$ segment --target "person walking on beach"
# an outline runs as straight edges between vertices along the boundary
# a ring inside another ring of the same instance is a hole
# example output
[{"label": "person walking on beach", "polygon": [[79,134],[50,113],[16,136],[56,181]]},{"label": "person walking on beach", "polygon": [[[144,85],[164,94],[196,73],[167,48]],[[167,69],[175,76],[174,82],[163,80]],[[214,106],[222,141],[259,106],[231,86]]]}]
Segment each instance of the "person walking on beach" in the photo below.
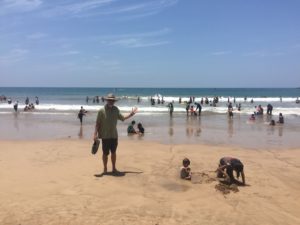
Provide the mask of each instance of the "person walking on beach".
[{"label": "person walking on beach", "polygon": [[14,104],[14,106],[13,106],[16,113],[18,110],[18,102],[17,100]]},{"label": "person walking on beach", "polygon": [[172,116],[174,109],[173,103],[171,101],[168,105],[170,116]]},{"label": "person walking on beach", "polygon": [[81,126],[82,124],[83,116],[85,116],[87,112],[83,107],[82,105],[81,108],[78,114],[78,117],[80,121]]},{"label": "person walking on beach", "polygon": [[135,106],[130,113],[126,115],[121,114],[119,108],[114,105],[117,100],[114,94],[109,94],[104,98],[106,102],[104,107],[99,110],[97,117],[94,134],[94,140],[95,142],[98,138],[102,139],[102,149],[103,153],[102,157],[104,170],[103,169],[103,173],[107,173],[108,156],[111,151],[112,172],[117,174],[116,163],[116,159],[117,157],[116,152],[118,144],[117,120],[123,121],[135,115],[137,111],[137,109]]}]

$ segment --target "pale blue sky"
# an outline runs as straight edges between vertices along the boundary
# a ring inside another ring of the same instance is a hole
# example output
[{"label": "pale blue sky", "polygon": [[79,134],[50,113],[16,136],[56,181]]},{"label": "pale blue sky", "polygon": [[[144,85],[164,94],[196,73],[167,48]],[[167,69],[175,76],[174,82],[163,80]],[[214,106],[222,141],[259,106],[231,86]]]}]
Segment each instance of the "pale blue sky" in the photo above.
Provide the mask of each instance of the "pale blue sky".
[{"label": "pale blue sky", "polygon": [[0,86],[34,86],[95,87],[300,87],[300,0],[149,0],[0,0]]}]

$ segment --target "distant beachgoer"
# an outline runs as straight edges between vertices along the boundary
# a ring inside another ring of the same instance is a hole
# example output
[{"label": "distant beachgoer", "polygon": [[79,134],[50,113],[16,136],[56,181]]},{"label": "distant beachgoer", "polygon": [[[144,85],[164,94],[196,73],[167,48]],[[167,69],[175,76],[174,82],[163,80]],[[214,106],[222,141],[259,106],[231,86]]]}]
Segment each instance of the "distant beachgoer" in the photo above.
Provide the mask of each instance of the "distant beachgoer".
[{"label": "distant beachgoer", "polygon": [[257,112],[256,110],[256,115],[263,115],[263,109],[261,105],[260,105],[256,108]]},{"label": "distant beachgoer", "polygon": [[233,108],[231,107],[232,108],[228,108],[228,116],[231,118],[233,118]]},{"label": "distant beachgoer", "polygon": [[168,105],[170,116],[172,116],[174,109],[173,103],[171,101]]},{"label": "distant beachgoer", "polygon": [[200,103],[202,106],[204,102],[204,100],[202,96]]},{"label": "distant beachgoer", "polygon": [[179,99],[179,104],[181,104],[182,100],[180,96]]},{"label": "distant beachgoer", "polygon": [[284,124],[284,118],[282,114],[283,113],[279,113],[279,118],[278,123],[283,124]]},{"label": "distant beachgoer", "polygon": [[14,106],[13,106],[16,113],[18,110],[18,102],[17,100],[14,104]]},{"label": "distant beachgoer", "polygon": [[186,105],[186,113],[188,117],[190,106],[190,104],[188,102]]},{"label": "distant beachgoer", "polygon": [[10,98],[7,99],[8,104],[11,104],[12,103],[12,99]]},{"label": "distant beachgoer", "polygon": [[86,102],[88,105],[89,100],[89,96],[86,96]]},{"label": "distant beachgoer", "polygon": [[207,97],[205,99],[205,104],[209,104],[209,101]]},{"label": "distant beachgoer", "polygon": [[103,153],[102,157],[103,163],[104,168],[103,173],[107,173],[107,165],[109,152],[111,152],[112,172],[117,174],[116,163],[116,156],[117,158],[116,152],[118,144],[117,120],[123,121],[135,115],[137,111],[137,107],[133,108],[131,112],[125,116],[121,114],[119,108],[114,105],[117,100],[113,94],[109,94],[105,97],[106,103],[104,108],[100,109],[98,113],[95,127],[94,136],[94,142],[99,138],[103,139],[102,140],[102,149]]},{"label": "distant beachgoer", "polygon": [[274,126],[275,126],[275,120],[271,120],[269,125]]},{"label": "distant beachgoer", "polygon": [[[236,171],[237,177],[238,178],[239,178],[241,174],[242,178],[242,182],[245,186],[245,181],[244,166],[240,160],[235,158],[229,157],[224,157],[220,159],[220,162],[218,167],[216,171],[217,173],[217,177],[219,178],[223,178],[223,177],[227,178],[227,176],[230,180],[230,183],[238,183],[239,181],[234,178],[233,174],[233,170]],[[225,171],[226,169],[226,173]]]},{"label": "distant beachgoer", "polygon": [[233,116],[233,107],[231,102],[229,102],[228,107],[228,115],[231,119]]},{"label": "distant beachgoer", "polygon": [[83,117],[84,116],[85,116],[87,112],[83,107],[82,105],[81,108],[78,114],[78,117],[80,121],[81,126],[82,125]]},{"label": "distant beachgoer", "polygon": [[189,167],[190,165],[190,160],[188,158],[184,158],[182,163],[183,165],[180,170],[180,175],[181,179],[190,180],[191,180],[191,168]]},{"label": "distant beachgoer", "polygon": [[247,101],[247,97],[245,95],[244,100],[245,101]]},{"label": "distant beachgoer", "polygon": [[152,106],[156,105],[155,104],[155,100],[151,95],[150,101]]},{"label": "distant beachgoer", "polygon": [[127,133],[130,134],[136,134],[137,133],[135,129],[134,130],[134,126],[136,122],[133,120],[130,124],[127,129]]},{"label": "distant beachgoer", "polygon": [[138,95],[137,99],[137,103],[140,103],[140,97]]},{"label": "distant beachgoer", "polygon": [[237,109],[238,107],[238,111],[241,111],[241,103],[239,103]]},{"label": "distant beachgoer", "polygon": [[37,106],[38,104],[39,106],[39,99],[36,95],[35,99],[36,97],[36,101],[35,101]]},{"label": "distant beachgoer", "polygon": [[270,104],[268,104],[267,107],[267,113],[268,115],[272,115],[273,106]]},{"label": "distant beachgoer", "polygon": [[30,98],[26,97],[25,104],[28,105],[29,103],[29,99]]},{"label": "distant beachgoer", "polygon": [[195,115],[196,117],[197,114],[195,109],[193,105],[190,107],[190,112],[193,117]]},{"label": "distant beachgoer", "polygon": [[282,102],[282,97],[280,95],[280,102]]},{"label": "distant beachgoer", "polygon": [[138,123],[137,127],[139,131],[140,134],[144,134],[145,130],[142,124],[140,123]]},{"label": "distant beachgoer", "polygon": [[252,104],[254,102],[252,97],[251,102]]},{"label": "distant beachgoer", "polygon": [[250,118],[248,119],[251,120],[255,120],[255,114],[251,114]]},{"label": "distant beachgoer", "polygon": [[200,116],[201,115],[202,107],[200,103],[195,103],[196,107],[196,112],[198,109],[198,115]]},{"label": "distant beachgoer", "polygon": [[300,102],[299,98],[297,97],[296,101],[294,102],[297,104],[299,104]]}]

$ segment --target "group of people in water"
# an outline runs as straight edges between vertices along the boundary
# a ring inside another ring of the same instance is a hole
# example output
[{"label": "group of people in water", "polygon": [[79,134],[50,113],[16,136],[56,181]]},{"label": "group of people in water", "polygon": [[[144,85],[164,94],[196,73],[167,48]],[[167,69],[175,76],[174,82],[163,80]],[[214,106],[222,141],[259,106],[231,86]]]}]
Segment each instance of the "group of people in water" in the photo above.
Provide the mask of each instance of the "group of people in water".
[{"label": "group of people in water", "polygon": [[[253,114],[251,114],[251,116],[249,118],[250,121],[254,121],[256,120],[256,116],[260,116],[264,115],[264,110],[262,106],[260,105],[256,106],[255,105],[255,110]],[[267,107],[267,114],[268,116],[272,116],[273,106],[270,104],[268,104]],[[279,118],[277,122],[277,123],[282,124],[284,124],[284,118],[282,113],[279,113]],[[276,125],[276,123],[274,119],[272,119],[269,124],[269,125],[274,126]]]},{"label": "group of people in water", "polygon": [[[24,112],[32,111],[36,108],[35,107],[34,103],[30,103],[29,99],[30,98],[26,97],[25,102]],[[15,112],[18,112],[19,102],[20,101],[15,101],[13,105],[13,108]],[[36,95],[35,100],[35,104],[38,105],[39,105],[39,99]],[[8,104],[11,104],[12,102],[10,98],[8,100]]]}]

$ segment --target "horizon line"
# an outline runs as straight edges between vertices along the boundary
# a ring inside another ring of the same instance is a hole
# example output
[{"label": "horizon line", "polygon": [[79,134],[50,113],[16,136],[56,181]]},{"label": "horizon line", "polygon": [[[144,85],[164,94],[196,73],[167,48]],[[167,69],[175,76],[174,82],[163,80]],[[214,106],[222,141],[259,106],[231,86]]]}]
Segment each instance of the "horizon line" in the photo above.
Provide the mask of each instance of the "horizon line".
[{"label": "horizon line", "polygon": [[155,88],[167,88],[186,89],[248,89],[253,89],[260,88],[271,89],[275,88],[280,89],[287,89],[285,88],[294,89],[300,89],[300,85],[299,87],[142,87],[144,86],[139,87],[135,86],[131,87],[113,86],[96,87],[94,86],[68,86],[70,87],[64,86],[0,86],[0,88],[146,88],[150,89]]}]

